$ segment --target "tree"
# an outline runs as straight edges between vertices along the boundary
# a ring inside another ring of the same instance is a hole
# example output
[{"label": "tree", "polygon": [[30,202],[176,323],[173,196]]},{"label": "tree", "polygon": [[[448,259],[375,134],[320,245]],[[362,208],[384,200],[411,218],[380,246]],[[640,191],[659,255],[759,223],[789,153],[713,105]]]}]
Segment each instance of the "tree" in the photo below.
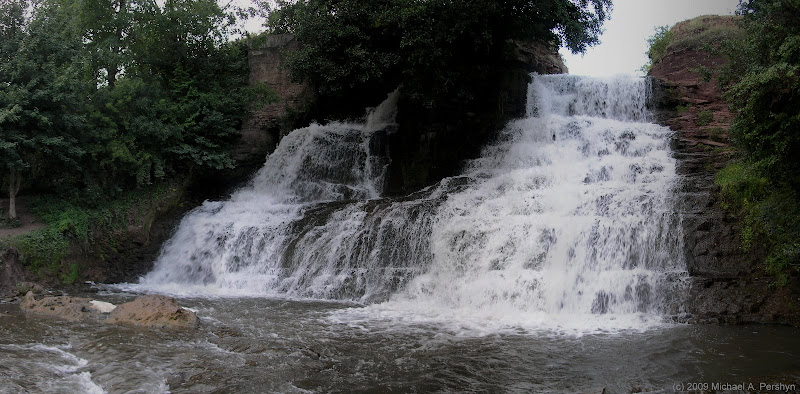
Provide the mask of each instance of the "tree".
[{"label": "tree", "polygon": [[380,96],[402,84],[405,96],[432,108],[439,101],[454,98],[470,99],[481,94],[477,87],[490,76],[495,66],[505,60],[511,40],[538,41],[556,46],[565,45],[576,53],[597,42],[601,27],[611,6],[611,0],[550,0],[542,1],[520,0],[482,0],[457,2],[442,0],[416,1],[394,0],[300,0],[294,3],[280,2],[268,19],[271,33],[295,33],[302,49],[290,55],[289,66],[294,79],[311,83],[323,96],[356,97],[355,92],[379,91]]},{"label": "tree", "polygon": [[90,54],[91,63],[96,77],[104,81],[111,89],[115,86],[118,74],[123,71],[129,62],[125,53],[130,38],[133,14],[129,7],[130,0],[77,0],[71,3],[65,1],[65,7],[74,7],[73,17],[86,43],[86,49]]},{"label": "tree", "polygon": [[80,77],[81,67],[78,52],[80,41],[76,39],[69,40],[58,33],[64,31],[63,19],[57,18],[58,9],[47,4],[39,4],[32,8],[31,22],[26,21],[24,15],[28,5],[24,0],[17,0],[0,7],[0,34],[3,38],[0,48],[0,57],[3,61],[0,68],[0,164],[6,169],[9,194],[9,218],[16,218],[15,198],[25,177],[34,177],[39,173],[53,167],[75,166],[82,151],[76,144],[75,135],[83,122],[80,112],[81,95],[86,92]]},{"label": "tree", "polygon": [[731,65],[725,74],[735,80],[725,94],[737,115],[731,126],[731,135],[735,144],[743,154],[740,161],[726,167],[716,176],[723,195],[743,219],[743,243],[748,244],[757,236],[768,254],[765,264],[766,271],[776,276],[778,285],[786,284],[790,277],[786,272],[789,267],[800,268],[800,160],[800,44],[800,27],[797,23],[797,17],[800,13],[800,0],[746,0],[741,3],[739,13],[743,15],[743,24],[748,36],[738,45],[730,47]]},{"label": "tree", "polygon": [[800,138],[800,25],[796,24],[800,9],[800,0],[751,0],[742,3],[740,11],[744,16],[744,25],[748,33],[745,56],[734,59],[734,63],[744,68],[742,78],[728,90],[727,96],[738,113],[732,127],[732,135],[737,145],[745,151],[747,158],[761,168],[764,174],[775,183],[789,185],[796,191],[800,191]]}]

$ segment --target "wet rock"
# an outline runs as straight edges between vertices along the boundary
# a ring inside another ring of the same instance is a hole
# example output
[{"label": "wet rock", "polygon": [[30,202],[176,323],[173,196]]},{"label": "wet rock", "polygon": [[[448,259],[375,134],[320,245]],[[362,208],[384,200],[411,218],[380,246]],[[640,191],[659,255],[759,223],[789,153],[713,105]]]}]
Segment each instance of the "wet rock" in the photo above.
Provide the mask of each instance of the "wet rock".
[{"label": "wet rock", "polygon": [[20,259],[19,252],[13,248],[5,248],[0,247],[0,297],[7,297],[26,294],[27,291],[19,293],[18,283],[26,281],[26,277],[25,272],[20,264]]},{"label": "wet rock", "polygon": [[33,292],[29,291],[23,299],[20,305],[21,309],[25,312],[51,316],[71,321],[80,321],[95,318],[98,312],[92,307],[88,298],[83,298],[64,296],[49,296],[37,300]]},{"label": "wet rock", "polygon": [[100,312],[101,313],[109,313],[113,311],[116,307],[115,305],[107,302],[92,300],[91,302],[90,300],[91,307]]},{"label": "wet rock", "polygon": [[150,327],[177,329],[193,329],[198,327],[199,321],[195,313],[187,309],[181,307],[174,298],[158,295],[147,295],[139,297],[133,301],[118,305],[111,313],[108,319],[109,323],[123,324]]},{"label": "wet rock", "polygon": [[174,298],[157,295],[150,295],[138,297],[133,301],[116,306],[110,303],[86,298],[66,296],[49,296],[37,298],[32,292],[27,292],[20,305],[22,312],[51,316],[71,321],[92,321],[115,324],[133,325],[157,328],[180,329],[193,329],[197,327],[199,322],[195,313],[180,306]]},{"label": "wet rock", "polygon": [[41,285],[31,282],[18,282],[16,286],[17,290],[17,295],[22,296],[26,295],[28,292],[32,292],[34,294],[42,294],[46,291],[44,289]]}]

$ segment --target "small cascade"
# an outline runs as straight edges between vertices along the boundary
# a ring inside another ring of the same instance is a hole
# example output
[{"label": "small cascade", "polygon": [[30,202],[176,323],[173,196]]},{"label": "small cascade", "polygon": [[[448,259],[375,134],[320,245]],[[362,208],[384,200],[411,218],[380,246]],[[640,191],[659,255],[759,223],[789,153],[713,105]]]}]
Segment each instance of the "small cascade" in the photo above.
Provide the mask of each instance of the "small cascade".
[{"label": "small cascade", "polygon": [[607,80],[560,76],[536,76],[532,84],[531,117],[512,122],[464,173],[475,181],[462,191],[451,193],[437,212],[430,243],[434,258],[431,267],[392,300],[407,305],[423,302],[432,313],[471,315],[498,320],[547,320],[557,316],[577,317],[589,315],[657,315],[676,312],[685,269],[678,218],[672,197],[677,178],[669,147],[670,130],[654,124],[635,121],[647,118],[645,107],[649,88],[647,80],[619,77]]},{"label": "small cascade", "polygon": [[685,271],[680,221],[672,197],[678,180],[669,145],[671,130],[647,122],[648,80],[630,77],[599,79],[563,75],[535,76],[529,88],[528,117],[511,122],[491,145],[458,176],[402,198],[381,197],[383,179],[389,160],[374,149],[376,135],[392,131],[397,93],[371,112],[363,124],[332,123],[295,130],[284,138],[250,185],[235,192],[227,202],[207,202],[184,218],[174,237],[166,243],[153,271],[142,279],[138,288],[199,295],[251,295],[345,300],[371,304],[357,312],[387,317],[395,313],[495,321],[514,326],[562,324],[600,317],[591,324],[613,321],[616,326],[632,326],[679,311]]},{"label": "small cascade", "polygon": [[[315,124],[292,132],[285,137],[247,187],[237,190],[228,201],[206,202],[185,216],[172,238],[164,245],[153,270],[140,281],[143,286],[176,293],[235,295],[268,295],[288,294],[300,297],[346,298],[353,292],[337,288],[352,282],[352,277],[367,268],[349,263],[353,256],[360,255],[367,259],[367,251],[357,251],[354,239],[348,238],[368,218],[363,208],[379,197],[389,160],[376,149],[375,140],[393,130],[398,92],[394,92],[379,106],[368,112],[365,122],[360,124],[334,122],[324,125]],[[336,266],[325,278],[313,275],[332,265]]]}]

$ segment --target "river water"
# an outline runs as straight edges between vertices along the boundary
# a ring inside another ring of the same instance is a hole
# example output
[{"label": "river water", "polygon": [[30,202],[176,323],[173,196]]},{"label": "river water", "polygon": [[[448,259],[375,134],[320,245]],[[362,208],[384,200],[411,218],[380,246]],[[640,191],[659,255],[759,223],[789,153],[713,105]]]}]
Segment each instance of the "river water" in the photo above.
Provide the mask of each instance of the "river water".
[{"label": "river water", "polygon": [[[217,299],[185,297],[180,303],[197,310],[204,326],[196,333],[172,333],[106,325],[62,322],[43,317],[7,316],[0,318],[0,387],[2,392],[255,392],[436,392],[469,391],[514,392],[629,392],[637,390],[672,392],[676,383],[721,383],[795,381],[800,374],[800,337],[795,329],[780,327],[728,327],[672,325],[651,329],[572,335],[550,330],[536,331],[514,330],[480,334],[456,324],[381,321],[345,322],[338,315],[360,307],[340,303],[247,298]],[[131,297],[122,293],[95,297],[117,303]]]},{"label": "river water", "polygon": [[99,324],[64,322],[20,314],[14,306],[0,304],[0,387],[9,392],[418,392],[441,391],[545,392],[620,392],[718,388],[796,382],[800,376],[800,332],[793,328],[692,326],[673,323],[682,316],[689,277],[683,260],[681,220],[673,194],[681,182],[670,150],[671,130],[648,122],[647,102],[650,90],[647,80],[629,77],[598,79],[570,76],[534,76],[529,89],[528,116],[510,123],[461,174],[405,197],[382,196],[383,177],[391,160],[380,155],[380,140],[392,132],[397,92],[368,114],[363,123],[333,123],[296,130],[286,136],[251,182],[224,201],[210,201],[186,215],[150,271],[138,283],[104,286],[93,298],[118,304],[149,291],[176,296],[181,304],[197,311],[203,325],[197,332],[181,333],[143,330]]}]

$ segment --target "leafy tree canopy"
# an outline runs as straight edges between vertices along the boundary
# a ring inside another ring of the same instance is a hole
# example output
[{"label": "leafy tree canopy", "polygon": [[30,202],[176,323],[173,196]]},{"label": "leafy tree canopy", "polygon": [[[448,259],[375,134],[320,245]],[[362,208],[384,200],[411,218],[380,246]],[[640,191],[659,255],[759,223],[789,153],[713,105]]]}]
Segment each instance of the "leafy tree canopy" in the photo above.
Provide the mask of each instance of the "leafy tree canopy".
[{"label": "leafy tree canopy", "polygon": [[250,99],[245,42],[228,40],[235,23],[234,13],[222,9],[215,0],[167,0],[162,3],[149,0],[10,0],[0,2],[0,175],[8,187],[12,201],[21,184],[70,195],[80,203],[91,204],[170,176],[188,173],[194,169],[223,169],[233,165],[226,148],[236,135]]},{"label": "leafy tree canopy", "polygon": [[750,0],[742,3],[740,11],[744,16],[744,26],[749,34],[745,45],[746,49],[734,60],[742,69],[742,78],[729,89],[728,97],[739,114],[732,126],[732,134],[738,146],[744,149],[749,160],[755,162],[772,181],[788,184],[796,191],[800,191],[800,96],[800,25],[796,22],[800,11],[800,0]]},{"label": "leafy tree canopy", "polygon": [[733,81],[725,94],[737,115],[731,127],[731,135],[736,145],[743,153],[742,160],[727,167],[716,176],[724,198],[741,216],[743,225],[743,246],[747,247],[757,235],[768,253],[765,265],[766,271],[776,276],[778,285],[788,283],[787,269],[800,267],[800,163],[800,54],[800,25],[796,22],[800,11],[800,0],[746,0],[741,3],[739,13],[743,15],[743,25],[747,33],[746,38],[729,47],[731,64],[726,72],[726,82]]},{"label": "leafy tree canopy", "polygon": [[489,0],[459,1],[437,0],[300,0],[296,2],[279,1],[278,8],[269,15],[268,27],[272,33],[294,33],[303,46],[289,57],[289,67],[295,79],[312,83],[322,95],[345,97],[360,91],[379,90],[385,93],[401,85],[405,96],[429,108],[442,99],[471,100],[481,93],[474,88],[488,78],[497,65],[506,59],[509,40],[538,41],[556,46],[565,45],[574,52],[580,52],[597,43],[602,24],[611,8],[611,0],[507,0],[503,1]]}]

